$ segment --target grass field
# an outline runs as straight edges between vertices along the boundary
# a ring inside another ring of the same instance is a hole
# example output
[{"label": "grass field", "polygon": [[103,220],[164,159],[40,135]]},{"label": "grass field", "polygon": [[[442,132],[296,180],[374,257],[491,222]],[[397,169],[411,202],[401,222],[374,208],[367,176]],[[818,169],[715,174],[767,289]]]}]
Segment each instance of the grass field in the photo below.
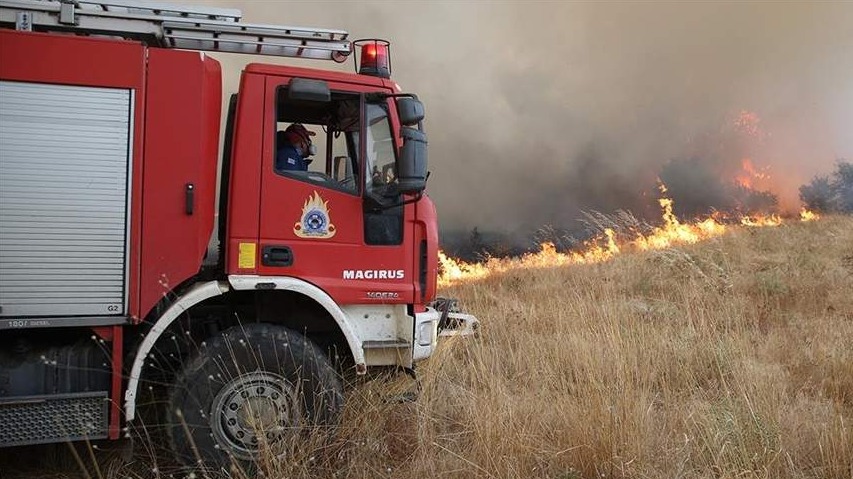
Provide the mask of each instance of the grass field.
[{"label": "grass field", "polygon": [[[418,368],[423,393],[416,403],[397,403],[388,396],[412,386],[405,377],[379,378],[352,387],[337,440],[319,450],[301,445],[268,455],[261,467],[261,477],[394,478],[849,478],[853,477],[853,217],[829,217],[813,223],[794,222],[771,228],[735,228],[727,234],[693,245],[617,256],[609,262],[555,268],[515,269],[477,281],[445,287],[444,295],[459,297],[467,310],[482,319],[481,337],[446,341],[436,355]],[[144,451],[132,464],[101,461],[102,477],[169,477],[171,471],[146,459]],[[76,472],[44,475],[40,477],[83,477]]]},{"label": "grass field", "polygon": [[[767,228],[742,228],[696,245],[618,256],[606,263],[558,268],[512,270],[485,280],[449,287],[444,293],[461,298],[466,308],[483,320],[482,338],[446,344],[440,353],[419,369],[425,393],[415,407],[420,425],[415,435],[404,439],[415,447],[407,461],[390,457],[384,448],[359,453],[341,470],[345,477],[428,477],[669,478],[684,477],[853,478],[853,219],[846,217]],[[379,445],[384,431],[359,428],[382,423],[383,414],[350,411],[358,419],[346,425],[352,439],[363,435]]]}]

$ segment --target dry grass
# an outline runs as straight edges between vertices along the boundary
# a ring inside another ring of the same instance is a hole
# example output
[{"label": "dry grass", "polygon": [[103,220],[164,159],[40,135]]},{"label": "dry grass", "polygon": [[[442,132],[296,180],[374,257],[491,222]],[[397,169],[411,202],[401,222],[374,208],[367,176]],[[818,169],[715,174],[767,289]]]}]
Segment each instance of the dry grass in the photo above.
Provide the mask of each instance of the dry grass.
[{"label": "dry grass", "polygon": [[[415,407],[420,426],[407,441],[416,446],[411,457],[401,462],[383,449],[363,453],[342,472],[348,477],[387,477],[624,478],[848,478],[853,477],[853,218],[829,218],[819,222],[761,229],[738,229],[733,233],[695,246],[621,256],[608,263],[557,269],[517,270],[479,283],[458,285],[445,293],[460,297],[468,309],[484,321],[481,340],[445,344],[439,354],[419,369],[425,391]],[[381,423],[384,412],[351,403],[364,409],[354,414],[366,425]],[[360,433],[379,445],[384,431],[376,427]],[[346,432],[358,438],[358,428]]]},{"label": "dry grass", "polygon": [[[418,368],[423,390],[417,403],[388,402],[389,392],[412,386],[403,378],[369,380],[350,391],[344,419],[334,444],[317,448],[287,447],[267,456],[257,477],[416,478],[853,478],[853,217],[834,217],[815,222],[762,229],[742,229],[701,244],[662,251],[620,256],[608,263],[557,269],[519,270],[446,290],[484,323],[480,339],[444,342],[438,354]],[[149,477],[145,471],[128,466],[110,470],[109,477]]]}]

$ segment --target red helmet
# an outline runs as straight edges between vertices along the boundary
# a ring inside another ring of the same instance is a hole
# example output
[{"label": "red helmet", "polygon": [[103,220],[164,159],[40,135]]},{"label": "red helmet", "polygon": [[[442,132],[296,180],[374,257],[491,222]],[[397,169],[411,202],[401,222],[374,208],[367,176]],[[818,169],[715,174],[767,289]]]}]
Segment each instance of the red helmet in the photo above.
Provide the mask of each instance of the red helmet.
[{"label": "red helmet", "polygon": [[301,140],[302,141],[307,144],[311,144],[310,136],[315,136],[316,133],[305,128],[302,124],[298,123],[293,123],[284,131],[289,137]]}]

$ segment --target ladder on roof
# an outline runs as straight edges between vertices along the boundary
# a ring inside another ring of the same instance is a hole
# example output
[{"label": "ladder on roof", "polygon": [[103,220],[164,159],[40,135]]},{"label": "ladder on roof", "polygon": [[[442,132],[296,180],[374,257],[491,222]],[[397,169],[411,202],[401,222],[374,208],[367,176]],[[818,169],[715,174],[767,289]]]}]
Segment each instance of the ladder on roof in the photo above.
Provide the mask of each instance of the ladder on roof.
[{"label": "ladder on roof", "polygon": [[169,48],[329,60],[343,62],[352,50],[347,31],[312,28],[241,23],[242,14],[240,10],[197,6],[180,6],[142,0],[0,0],[0,25],[13,26],[18,30],[57,31],[94,35],[115,36],[143,41],[150,45]]}]

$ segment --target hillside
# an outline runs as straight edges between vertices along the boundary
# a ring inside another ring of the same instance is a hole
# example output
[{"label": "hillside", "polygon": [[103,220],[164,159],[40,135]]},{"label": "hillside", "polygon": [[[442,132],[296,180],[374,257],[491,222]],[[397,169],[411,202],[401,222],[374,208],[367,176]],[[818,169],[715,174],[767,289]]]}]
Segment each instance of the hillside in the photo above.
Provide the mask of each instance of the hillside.
[{"label": "hillside", "polygon": [[[518,269],[509,268],[488,278],[445,287],[444,295],[460,297],[466,309],[481,318],[483,328],[479,339],[451,339],[418,370],[423,390],[417,403],[389,401],[388,392],[412,388],[405,376],[379,377],[354,386],[337,439],[319,451],[302,445],[266,457],[262,477],[411,478],[850,478],[853,468],[853,217],[831,217],[808,223],[793,222],[770,228],[740,227],[694,245],[620,255],[598,264]],[[121,465],[100,454],[100,473],[93,470],[92,477],[173,477],[171,468],[145,454],[145,447],[133,463]],[[67,458],[51,470],[78,470],[74,460]],[[40,477],[81,477],[74,473],[58,472]],[[18,477],[34,477],[32,469]]]}]

